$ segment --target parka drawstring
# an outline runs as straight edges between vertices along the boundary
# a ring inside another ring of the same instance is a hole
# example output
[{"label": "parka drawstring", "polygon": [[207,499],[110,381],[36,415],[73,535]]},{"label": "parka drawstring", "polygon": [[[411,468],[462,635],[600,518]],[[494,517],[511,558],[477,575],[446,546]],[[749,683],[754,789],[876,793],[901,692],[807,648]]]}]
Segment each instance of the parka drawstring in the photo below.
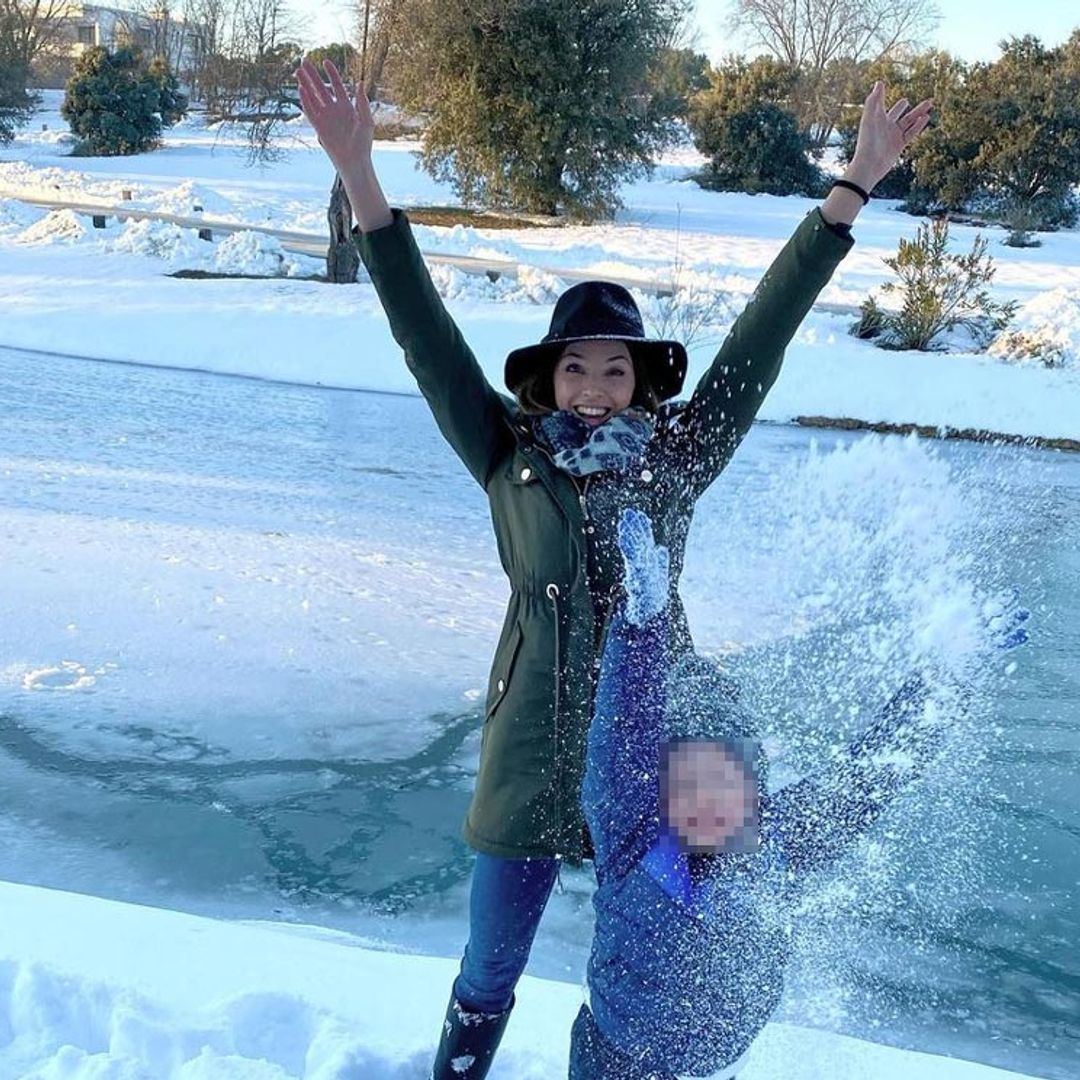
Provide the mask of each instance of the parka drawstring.
[{"label": "parka drawstring", "polygon": [[[560,616],[558,604],[560,593],[558,585],[553,582],[548,584],[545,591],[552,607],[554,618],[554,640],[555,644],[554,671],[554,765],[557,779],[559,772],[559,724],[561,704],[561,649]],[[561,840],[562,828],[561,797],[557,790],[556,795],[556,834]]]}]

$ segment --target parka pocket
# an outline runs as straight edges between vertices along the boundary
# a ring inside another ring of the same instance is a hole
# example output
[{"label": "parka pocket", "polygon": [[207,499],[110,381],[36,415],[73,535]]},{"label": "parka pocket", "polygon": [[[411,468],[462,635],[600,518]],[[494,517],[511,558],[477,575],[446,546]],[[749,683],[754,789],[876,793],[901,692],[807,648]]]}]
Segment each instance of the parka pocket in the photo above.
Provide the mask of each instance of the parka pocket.
[{"label": "parka pocket", "polygon": [[522,633],[520,622],[515,621],[509,636],[503,646],[497,650],[490,677],[485,713],[485,722],[491,719],[505,695],[510,684],[514,667],[522,642]]}]

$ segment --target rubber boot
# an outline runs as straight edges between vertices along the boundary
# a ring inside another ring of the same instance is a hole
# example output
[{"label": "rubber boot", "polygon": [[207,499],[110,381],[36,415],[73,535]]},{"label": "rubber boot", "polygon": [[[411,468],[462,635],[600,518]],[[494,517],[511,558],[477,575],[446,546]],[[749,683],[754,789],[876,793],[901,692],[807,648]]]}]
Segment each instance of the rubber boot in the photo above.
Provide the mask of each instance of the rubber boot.
[{"label": "rubber boot", "polygon": [[476,1012],[466,1009],[452,993],[444,1021],[441,1038],[429,1080],[485,1080],[515,1003],[514,995],[506,1011],[495,1013]]}]

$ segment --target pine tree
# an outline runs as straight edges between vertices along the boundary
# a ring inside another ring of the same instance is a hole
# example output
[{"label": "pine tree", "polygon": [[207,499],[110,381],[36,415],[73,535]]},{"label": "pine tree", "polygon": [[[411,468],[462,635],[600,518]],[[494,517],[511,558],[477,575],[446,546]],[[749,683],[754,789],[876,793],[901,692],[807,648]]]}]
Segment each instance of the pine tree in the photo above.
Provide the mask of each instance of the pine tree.
[{"label": "pine tree", "polygon": [[77,152],[87,155],[113,155],[138,153],[158,146],[163,126],[172,126],[186,111],[187,98],[177,90],[177,82],[162,61],[147,69],[138,50],[123,47],[112,53],[100,46],[86,50],[77,60],[66,88],[61,114],[81,140]]},{"label": "pine tree", "polygon": [[824,185],[821,171],[809,160],[810,140],[800,129],[789,104],[799,82],[799,72],[787,64],[765,57],[750,62],[734,57],[709,72],[710,87],[692,98],[688,120],[697,148],[711,160],[699,182],[710,188],[776,194],[816,195]]}]

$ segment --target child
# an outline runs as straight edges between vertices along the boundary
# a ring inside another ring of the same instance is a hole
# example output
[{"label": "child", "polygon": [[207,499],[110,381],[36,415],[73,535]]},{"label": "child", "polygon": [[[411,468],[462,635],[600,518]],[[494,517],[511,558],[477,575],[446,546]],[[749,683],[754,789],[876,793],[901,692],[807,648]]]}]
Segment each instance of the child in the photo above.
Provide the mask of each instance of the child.
[{"label": "child", "polygon": [[329,86],[309,60],[297,72],[301,103],[348,194],[358,226],[353,235],[392,330],[441,431],[488,497],[501,560],[510,582],[510,599],[488,682],[476,788],[462,830],[476,854],[470,898],[470,932],[460,972],[453,985],[432,1074],[434,1080],[482,1080],[491,1065],[561,859],[578,865],[592,854],[580,799],[600,642],[621,574],[615,535],[619,511],[631,502],[645,506],[671,556],[672,634],[687,650],[692,645],[676,590],[686,539],[696,500],[726,465],[779,372],[785,347],[852,242],[850,227],[872,189],[929,122],[930,101],[910,109],[905,99],[886,111],[883,85],[878,83],[866,101],[855,154],[844,178],[804,220],[777,258],[687,403],[670,402],[681,392],[688,357],[681,343],[648,339],[632,295],[618,284],[590,281],[571,287],[559,298],[544,340],[509,353],[504,370],[510,398],[492,387],[437,294],[402,211],[391,211],[376,177],[371,154],[375,122],[360,86],[352,96],[332,63],[325,63]]},{"label": "child", "polygon": [[[922,771],[941,739],[941,722],[928,707],[928,689],[919,675],[909,679],[870,727],[820,776],[768,794],[767,765],[752,718],[739,706],[737,689],[712,663],[691,653],[669,668],[668,552],[654,543],[648,518],[628,509],[620,521],[619,542],[625,564],[625,600],[615,611],[605,645],[583,783],[583,806],[594,843],[597,879],[595,936],[587,974],[591,1004],[583,1006],[572,1029],[569,1080],[674,1080],[680,1076],[730,1078],[780,1000],[789,947],[782,924],[785,903],[806,873],[828,865],[874,822],[900,791]],[[1026,612],[1016,609],[1010,626],[998,625],[1006,646],[1021,643]]]}]

